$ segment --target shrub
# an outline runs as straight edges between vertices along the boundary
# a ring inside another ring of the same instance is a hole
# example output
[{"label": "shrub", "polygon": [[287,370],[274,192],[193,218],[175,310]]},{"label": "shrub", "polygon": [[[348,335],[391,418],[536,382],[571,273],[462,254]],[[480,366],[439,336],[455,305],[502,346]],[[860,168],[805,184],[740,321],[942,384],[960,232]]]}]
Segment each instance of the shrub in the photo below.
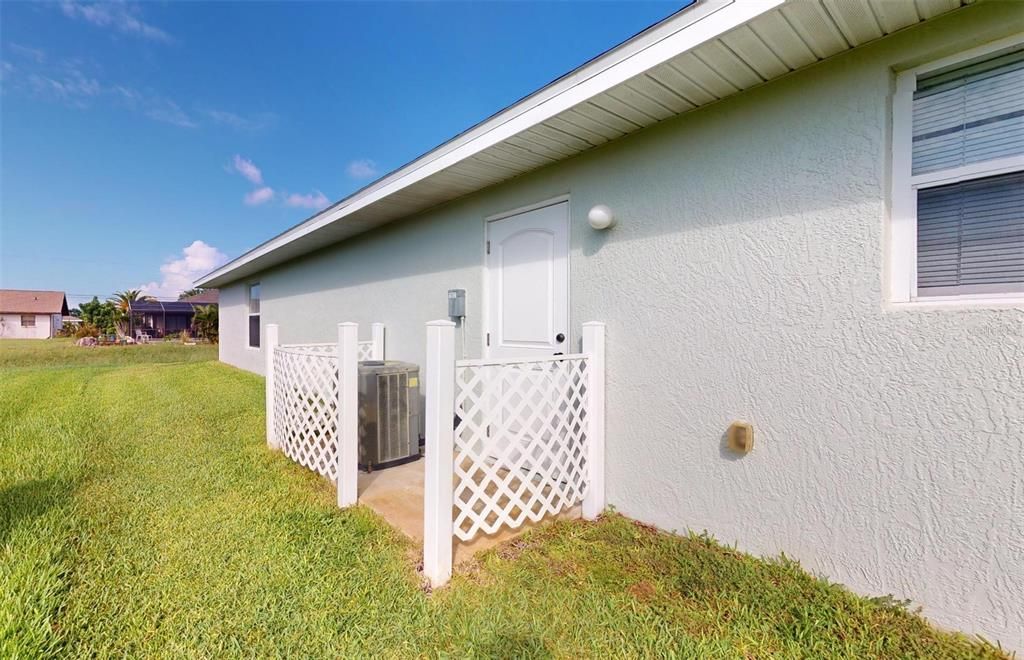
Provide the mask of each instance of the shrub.
[{"label": "shrub", "polygon": [[218,307],[215,305],[204,305],[196,307],[193,319],[193,324],[197,336],[212,343],[218,342]]},{"label": "shrub", "polygon": [[122,314],[112,301],[101,302],[95,297],[90,301],[80,305],[81,317],[83,320],[83,325],[90,324],[97,328],[102,332],[108,334],[114,334],[116,331],[116,324],[121,318]]},{"label": "shrub", "polygon": [[74,337],[78,329],[79,325],[67,322],[64,322],[61,328],[56,333],[56,337]]},{"label": "shrub", "polygon": [[79,325],[79,327],[75,330],[73,335],[75,339],[80,339],[84,337],[99,337],[100,331],[98,327],[90,323],[84,322]]}]

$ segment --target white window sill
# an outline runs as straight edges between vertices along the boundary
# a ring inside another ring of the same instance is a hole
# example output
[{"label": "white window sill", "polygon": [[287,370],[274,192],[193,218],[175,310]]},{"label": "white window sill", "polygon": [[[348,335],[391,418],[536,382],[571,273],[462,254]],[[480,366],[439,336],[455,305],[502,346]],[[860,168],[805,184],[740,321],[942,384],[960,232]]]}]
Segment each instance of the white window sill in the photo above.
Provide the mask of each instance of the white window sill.
[{"label": "white window sill", "polygon": [[884,308],[890,311],[904,311],[942,309],[955,310],[960,309],[964,310],[989,309],[1024,309],[1024,295],[1016,296],[993,298],[937,298],[933,300],[925,299],[918,299],[909,301],[897,302],[889,301],[885,303]]}]

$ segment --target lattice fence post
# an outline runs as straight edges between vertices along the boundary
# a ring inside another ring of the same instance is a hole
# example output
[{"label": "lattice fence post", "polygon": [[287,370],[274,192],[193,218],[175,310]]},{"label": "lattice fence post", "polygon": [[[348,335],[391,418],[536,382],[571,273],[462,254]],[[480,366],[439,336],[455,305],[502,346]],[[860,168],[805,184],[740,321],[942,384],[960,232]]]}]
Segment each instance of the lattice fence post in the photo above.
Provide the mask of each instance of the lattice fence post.
[{"label": "lattice fence post", "polygon": [[372,331],[372,348],[371,359],[376,360],[385,360],[385,327],[383,323],[372,323],[371,327]]},{"label": "lattice fence post", "polygon": [[424,545],[423,570],[431,585],[436,587],[447,583],[452,572],[453,518],[454,413],[455,379],[454,323],[446,320],[427,322],[427,346],[425,370],[426,426],[424,513]]},{"label": "lattice fence post", "polygon": [[582,514],[584,518],[592,520],[598,517],[606,506],[605,493],[605,324],[600,322],[583,323],[583,352],[587,354],[587,447],[587,468],[588,484],[582,507]]},{"label": "lattice fence post", "polygon": [[339,507],[347,507],[355,504],[357,500],[358,450],[358,325],[354,323],[338,323],[338,356],[337,360],[338,376],[336,422],[337,444],[337,502]]},{"label": "lattice fence post", "polygon": [[280,441],[275,435],[275,402],[274,353],[279,341],[279,328],[277,324],[267,324],[265,328],[265,349],[266,425],[266,436],[268,447],[275,449],[280,448]]}]

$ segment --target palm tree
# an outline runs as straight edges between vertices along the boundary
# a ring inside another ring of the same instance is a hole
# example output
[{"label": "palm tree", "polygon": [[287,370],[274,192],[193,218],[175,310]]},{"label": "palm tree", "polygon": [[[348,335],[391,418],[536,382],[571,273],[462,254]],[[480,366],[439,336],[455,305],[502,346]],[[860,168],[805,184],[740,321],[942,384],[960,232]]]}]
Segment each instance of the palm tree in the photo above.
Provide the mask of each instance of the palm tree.
[{"label": "palm tree", "polygon": [[218,307],[215,305],[201,305],[196,307],[193,319],[193,326],[198,336],[213,343],[217,343],[218,339]]},{"label": "palm tree", "polygon": [[187,298],[192,296],[199,295],[205,292],[206,290],[202,288],[196,287],[197,288],[192,288],[182,292],[178,297],[178,300],[183,300]]},{"label": "palm tree", "polygon": [[156,299],[152,296],[145,294],[137,288],[136,290],[127,290],[116,292],[107,301],[114,304],[118,314],[115,320],[115,327],[118,335],[123,336],[129,333],[132,325],[130,316],[131,304],[138,302],[154,302]]},{"label": "palm tree", "polygon": [[107,300],[114,303],[117,308],[125,315],[129,312],[131,304],[137,302],[154,302],[155,298],[138,289],[134,290],[127,290],[116,292]]}]

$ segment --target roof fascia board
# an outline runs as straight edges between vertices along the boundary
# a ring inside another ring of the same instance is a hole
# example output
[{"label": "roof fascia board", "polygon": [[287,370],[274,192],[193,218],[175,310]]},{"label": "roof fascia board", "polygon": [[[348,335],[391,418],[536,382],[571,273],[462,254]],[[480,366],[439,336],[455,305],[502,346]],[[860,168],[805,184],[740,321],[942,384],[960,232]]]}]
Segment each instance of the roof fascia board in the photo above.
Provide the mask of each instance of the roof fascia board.
[{"label": "roof fascia board", "polygon": [[246,264],[420,181],[536,125],[672,58],[749,21],[783,3],[787,0],[704,0],[688,10],[682,12],[545,87],[472,129],[437,148],[364,189],[197,280],[196,286],[224,285],[233,279],[221,279]]}]

